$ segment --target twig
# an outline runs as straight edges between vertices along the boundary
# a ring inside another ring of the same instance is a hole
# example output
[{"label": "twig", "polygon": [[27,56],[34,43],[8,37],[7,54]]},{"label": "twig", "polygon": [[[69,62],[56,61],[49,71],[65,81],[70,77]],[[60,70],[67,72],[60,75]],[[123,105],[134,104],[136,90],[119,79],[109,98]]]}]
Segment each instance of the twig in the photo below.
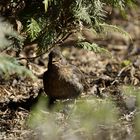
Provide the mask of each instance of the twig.
[{"label": "twig", "polygon": [[73,33],[75,32],[71,32],[65,36],[64,35],[60,41],[63,42]]},{"label": "twig", "polygon": [[55,45],[61,46],[61,43],[67,39],[73,32],[68,33],[66,36],[64,36],[60,39],[52,44],[50,48],[47,49],[47,50],[40,54],[34,57],[27,57],[17,58],[17,60],[23,60],[21,59],[31,60],[35,59],[43,55],[48,52],[53,48],[55,47]]},{"label": "twig", "polygon": [[31,60],[35,59],[43,55],[51,50],[54,46],[55,45],[52,46],[44,52],[34,57],[27,57],[17,58],[17,60],[23,60],[21,59]]}]

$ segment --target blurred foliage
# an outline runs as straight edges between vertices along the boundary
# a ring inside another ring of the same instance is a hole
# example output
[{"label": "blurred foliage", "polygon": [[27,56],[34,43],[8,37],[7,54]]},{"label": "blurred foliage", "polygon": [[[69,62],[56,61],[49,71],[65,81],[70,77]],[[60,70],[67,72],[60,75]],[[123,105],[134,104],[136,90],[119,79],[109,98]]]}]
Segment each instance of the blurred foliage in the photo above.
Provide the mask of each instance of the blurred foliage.
[{"label": "blurred foliage", "polygon": [[123,60],[121,64],[123,68],[124,67],[125,67],[133,64],[132,63],[130,60],[124,60],[124,62]]},{"label": "blurred foliage", "polygon": [[124,36],[128,37],[132,42],[132,39],[129,33],[128,33],[120,27],[114,25],[110,25],[105,23],[101,24],[100,25],[102,26],[103,30],[104,31],[102,31],[104,35],[112,32],[117,32]]},{"label": "blurred foliage", "polygon": [[34,79],[35,79],[35,77],[31,71],[30,71],[25,67],[20,65],[17,60],[13,57],[12,57],[5,55],[0,55],[0,61],[1,59],[0,64],[0,77],[5,78],[9,78],[9,76],[14,74],[18,74],[22,76],[26,76],[31,78]]},{"label": "blurred foliage", "polygon": [[103,53],[110,54],[109,51],[104,48],[99,47],[96,43],[93,43],[91,44],[87,42],[83,42],[81,43],[77,43],[77,46],[88,50],[100,53],[105,52]]},{"label": "blurred foliage", "polygon": [[[46,103],[42,98],[36,107],[32,110],[29,121],[28,122],[30,127],[36,131],[39,135],[39,137],[43,140],[47,139],[51,140],[66,139],[64,140],[71,139],[79,140],[84,139],[97,139],[100,137],[96,136],[100,133],[102,133],[102,129],[107,129],[111,131],[112,128],[116,125],[117,117],[117,110],[116,108],[110,100],[101,100],[97,99],[92,99],[86,100],[80,99],[74,104],[70,103],[66,104],[58,103],[56,105],[51,112],[47,110],[46,109]],[[106,137],[110,137],[107,132]]]},{"label": "blurred foliage", "polygon": [[139,140],[140,138],[140,91],[139,87],[129,86],[123,86],[122,89],[123,93],[128,96],[135,97],[136,101],[136,108],[135,113],[136,111],[134,118],[134,128],[135,136],[135,140]]},{"label": "blurred foliage", "polygon": [[1,50],[0,57],[0,77],[3,78],[7,78],[11,75],[14,74],[18,74],[22,76],[26,76],[31,78],[34,79],[35,77],[31,71],[30,71],[25,67],[20,65],[16,59],[16,58],[10,56],[3,52],[6,50],[6,49],[15,47],[18,51],[22,47],[23,37],[20,36],[13,28],[11,24],[3,20],[5,19],[1,18],[0,19],[0,52]]},{"label": "blurred foliage", "polygon": [[10,47],[13,47],[16,41],[17,42],[20,44],[18,45],[22,45],[23,39],[23,37],[18,34],[13,28],[13,27],[10,23],[6,22],[4,18],[0,17],[0,50],[4,49],[4,48],[12,46]]}]

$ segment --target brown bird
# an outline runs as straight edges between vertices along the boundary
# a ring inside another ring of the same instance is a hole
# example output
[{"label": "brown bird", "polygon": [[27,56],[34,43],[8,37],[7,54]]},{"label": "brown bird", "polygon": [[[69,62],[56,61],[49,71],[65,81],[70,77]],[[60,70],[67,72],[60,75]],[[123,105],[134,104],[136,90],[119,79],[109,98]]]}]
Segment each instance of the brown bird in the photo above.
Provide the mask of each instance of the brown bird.
[{"label": "brown bird", "polygon": [[59,49],[55,48],[55,49],[51,51],[49,55],[48,70],[44,73],[43,78],[44,89],[49,98],[49,105],[51,106],[57,98],[58,99],[66,99],[75,98],[84,91],[84,87],[82,83],[84,82],[84,77],[82,72],[75,66],[69,64],[61,53],[61,52]]}]

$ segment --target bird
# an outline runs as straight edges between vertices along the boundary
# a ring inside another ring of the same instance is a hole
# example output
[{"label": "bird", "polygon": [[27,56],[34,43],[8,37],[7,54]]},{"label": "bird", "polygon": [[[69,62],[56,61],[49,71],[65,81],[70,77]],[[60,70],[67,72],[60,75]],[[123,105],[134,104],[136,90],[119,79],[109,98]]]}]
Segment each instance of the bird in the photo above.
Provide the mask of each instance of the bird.
[{"label": "bird", "polygon": [[43,80],[44,90],[45,92],[48,96],[49,101],[48,104],[49,107],[52,106],[57,99],[61,100],[66,99],[72,99],[76,98],[86,89],[87,85],[84,85],[84,74],[75,66],[68,63],[68,62],[62,54],[60,50],[61,49],[55,48],[49,53],[48,68],[48,70],[44,72],[43,76]]}]

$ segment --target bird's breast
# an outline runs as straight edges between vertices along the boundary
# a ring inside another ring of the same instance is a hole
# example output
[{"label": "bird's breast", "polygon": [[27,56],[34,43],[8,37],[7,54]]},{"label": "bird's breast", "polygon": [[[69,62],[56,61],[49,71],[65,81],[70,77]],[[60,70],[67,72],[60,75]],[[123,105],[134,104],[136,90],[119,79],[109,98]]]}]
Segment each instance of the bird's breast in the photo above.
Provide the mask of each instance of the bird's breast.
[{"label": "bird's breast", "polygon": [[57,99],[63,99],[72,98],[78,96],[83,90],[83,86],[81,82],[80,83],[80,79],[77,74],[74,73],[73,68],[70,67],[72,66],[67,65],[65,66],[60,64],[54,63],[56,64],[52,64],[52,65],[48,71],[46,76],[44,80],[46,79],[46,82],[44,82],[44,86],[45,91],[48,95],[53,97]]}]

